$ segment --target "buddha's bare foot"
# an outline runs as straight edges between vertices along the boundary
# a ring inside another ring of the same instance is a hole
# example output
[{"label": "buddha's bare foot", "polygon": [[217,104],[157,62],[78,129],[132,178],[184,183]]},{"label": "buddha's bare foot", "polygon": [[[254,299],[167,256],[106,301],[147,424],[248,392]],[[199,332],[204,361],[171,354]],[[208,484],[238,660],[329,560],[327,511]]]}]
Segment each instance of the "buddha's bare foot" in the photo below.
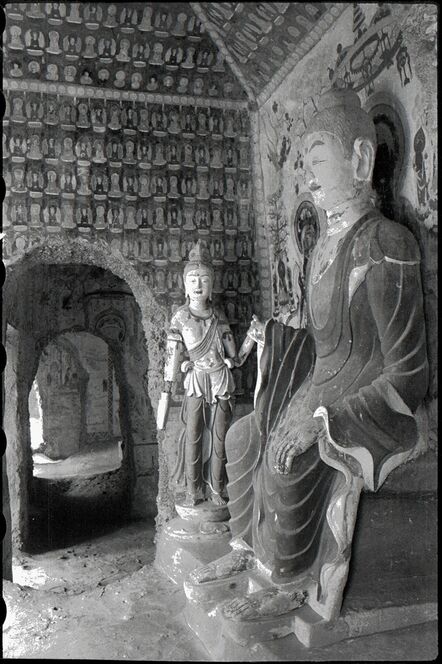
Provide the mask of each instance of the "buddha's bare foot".
[{"label": "buddha's bare foot", "polygon": [[189,574],[189,580],[193,583],[200,584],[227,578],[238,573],[254,567],[255,563],[255,559],[252,551],[237,549],[222,557],[202,567],[198,568]]},{"label": "buddha's bare foot", "polygon": [[227,500],[225,499],[219,494],[213,491],[210,497],[210,501],[214,504],[218,506],[224,506],[227,504]]},{"label": "buddha's bare foot", "polygon": [[297,591],[289,592],[281,590],[277,588],[268,588],[242,597],[236,598],[225,603],[222,607],[222,612],[225,618],[236,621],[241,621],[272,617],[282,615],[302,606],[308,594],[304,591]]}]

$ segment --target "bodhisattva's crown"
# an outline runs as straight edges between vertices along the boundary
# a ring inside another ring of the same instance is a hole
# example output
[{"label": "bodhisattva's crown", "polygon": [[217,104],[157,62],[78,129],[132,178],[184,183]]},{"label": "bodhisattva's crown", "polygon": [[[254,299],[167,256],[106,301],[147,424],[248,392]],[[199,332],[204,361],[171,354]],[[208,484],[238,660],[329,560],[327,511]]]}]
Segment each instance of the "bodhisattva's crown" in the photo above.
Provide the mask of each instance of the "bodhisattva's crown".
[{"label": "bodhisattva's crown", "polygon": [[201,240],[198,240],[194,247],[190,250],[189,255],[189,260],[186,265],[184,269],[184,278],[188,272],[204,266],[206,268],[212,273],[213,269],[211,263],[211,257],[207,247]]}]

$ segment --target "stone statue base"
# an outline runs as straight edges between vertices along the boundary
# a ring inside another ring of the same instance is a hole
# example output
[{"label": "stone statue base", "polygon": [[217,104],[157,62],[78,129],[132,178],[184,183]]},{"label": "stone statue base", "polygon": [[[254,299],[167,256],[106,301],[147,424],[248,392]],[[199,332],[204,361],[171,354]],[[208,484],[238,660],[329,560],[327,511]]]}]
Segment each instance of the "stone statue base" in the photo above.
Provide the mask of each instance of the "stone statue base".
[{"label": "stone statue base", "polygon": [[212,561],[229,552],[231,536],[228,524],[229,512],[227,507],[217,505],[208,500],[201,502],[194,506],[185,505],[184,497],[177,500],[175,505],[178,516],[167,523],[158,536],[156,551],[155,565],[175,583],[182,584],[186,576],[194,569]]},{"label": "stone statue base", "polygon": [[[192,582],[197,570],[185,580],[184,587],[187,598],[185,616],[189,626],[200,639],[215,661],[238,661],[293,660],[301,658],[306,648],[326,646],[343,640],[397,629],[437,620],[436,518],[437,510],[436,500],[425,494],[411,500],[404,496],[392,495],[384,496],[363,494],[353,548],[350,571],[340,617],[326,621],[306,602],[302,601],[301,591],[297,592],[294,584],[275,586],[257,565],[250,558],[249,567],[227,577],[200,584]],[[269,615],[244,618],[241,614],[233,615],[229,609],[234,599],[234,606],[254,605],[254,598],[258,599],[264,595],[267,600],[259,606],[269,609]],[[300,584],[313,596],[315,590],[313,580],[304,579]],[[290,610],[292,597],[294,609]],[[272,602],[275,608],[272,615]]]}]

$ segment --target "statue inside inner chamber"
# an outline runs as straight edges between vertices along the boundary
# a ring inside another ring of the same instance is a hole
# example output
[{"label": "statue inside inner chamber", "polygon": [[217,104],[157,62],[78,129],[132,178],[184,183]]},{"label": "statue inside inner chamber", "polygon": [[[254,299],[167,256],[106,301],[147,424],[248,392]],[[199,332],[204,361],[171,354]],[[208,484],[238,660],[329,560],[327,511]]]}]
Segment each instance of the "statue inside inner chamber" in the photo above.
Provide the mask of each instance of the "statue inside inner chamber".
[{"label": "statue inside inner chamber", "polygon": [[[376,148],[376,130],[354,91],[333,89],[322,95],[303,137],[309,187],[315,203],[327,212],[327,225],[312,254],[307,271],[306,295],[308,315],[308,328],[296,330],[270,319],[265,325],[254,321],[262,336],[259,348],[259,376],[255,394],[255,411],[233,424],[226,436],[227,472],[232,552],[188,574],[184,587],[190,601],[199,601],[218,588],[223,620],[240,622],[288,614],[306,603],[327,622],[338,617],[349,568],[350,554],[361,489],[377,491],[393,469],[412,457],[419,448],[415,413],[427,390],[428,372],[419,249],[408,229],[382,216],[375,206],[371,184]],[[221,590],[253,569],[267,581],[264,589],[227,599]]]},{"label": "statue inside inner chamber", "polygon": [[164,429],[172,386],[177,378],[183,351],[187,351],[189,358],[181,363],[181,369],[185,374],[184,384],[185,394],[181,415],[184,429],[180,438],[177,462],[173,477],[180,483],[184,480],[186,487],[185,505],[192,506],[207,498],[217,505],[225,505],[225,436],[232,417],[232,397],[235,385],[231,371],[235,364],[236,350],[234,338],[224,313],[212,305],[211,300],[213,281],[213,272],[210,255],[205,246],[198,242],[189,254],[189,260],[184,270],[184,280],[187,303],[179,308],[172,318],[167,338],[167,355],[164,372],[165,386],[159,405],[157,422],[159,430]]}]

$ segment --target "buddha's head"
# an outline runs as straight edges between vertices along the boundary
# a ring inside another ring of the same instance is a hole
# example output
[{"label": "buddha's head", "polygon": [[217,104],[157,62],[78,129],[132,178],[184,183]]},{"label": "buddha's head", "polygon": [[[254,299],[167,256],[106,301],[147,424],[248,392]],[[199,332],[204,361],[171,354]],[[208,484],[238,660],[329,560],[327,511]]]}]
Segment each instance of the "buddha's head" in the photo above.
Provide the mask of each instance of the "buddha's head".
[{"label": "buddha's head", "polygon": [[317,109],[306,129],[303,139],[307,177],[307,183],[316,205],[329,212],[346,201],[360,199],[369,201],[372,195],[371,183],[376,149],[376,134],[374,125],[368,114],[362,109],[359,97],[352,89],[332,89],[320,96],[317,105]]}]

